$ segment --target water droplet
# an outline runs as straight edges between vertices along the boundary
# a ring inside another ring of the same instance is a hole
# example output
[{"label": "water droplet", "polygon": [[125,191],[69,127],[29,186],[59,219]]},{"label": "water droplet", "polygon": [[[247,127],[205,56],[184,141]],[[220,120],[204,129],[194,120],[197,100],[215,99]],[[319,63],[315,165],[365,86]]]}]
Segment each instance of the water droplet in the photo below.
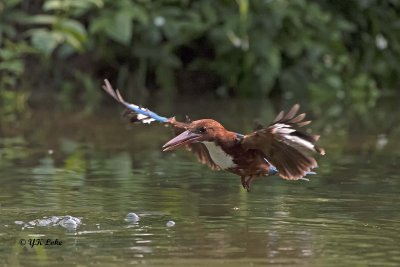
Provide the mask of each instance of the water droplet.
[{"label": "water droplet", "polygon": [[67,229],[72,230],[76,229],[81,223],[81,220],[78,218],[70,216],[66,216],[57,224]]},{"label": "water droplet", "polygon": [[130,222],[137,222],[141,219],[140,218],[136,213],[132,212],[131,212],[127,214],[125,221]]},{"label": "water droplet", "polygon": [[388,139],[386,135],[384,134],[379,134],[377,137],[376,148],[377,150],[381,150],[387,145],[388,141]]},{"label": "water droplet", "polygon": [[166,227],[174,227],[176,223],[173,221],[171,220],[166,223]]}]

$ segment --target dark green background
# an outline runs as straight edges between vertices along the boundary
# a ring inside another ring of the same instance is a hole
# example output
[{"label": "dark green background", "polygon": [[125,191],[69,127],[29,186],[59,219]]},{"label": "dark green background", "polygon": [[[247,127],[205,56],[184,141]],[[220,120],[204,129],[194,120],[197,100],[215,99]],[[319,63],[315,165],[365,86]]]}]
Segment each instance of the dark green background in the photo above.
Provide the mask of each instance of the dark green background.
[{"label": "dark green background", "polygon": [[320,105],[329,105],[335,102],[343,102],[365,113],[368,108],[374,107],[379,96],[395,93],[399,86],[398,74],[400,69],[400,2],[396,0],[386,1],[369,0],[345,1],[224,0],[216,1],[162,0],[156,1],[132,0],[53,0],[39,1],[3,0],[0,4],[0,96],[2,115],[21,111],[26,103],[53,104],[65,108],[79,102],[87,110],[91,110],[98,105],[101,99],[98,89],[103,79],[107,78],[141,102],[156,92],[162,95],[164,101],[172,101],[176,95],[202,95],[207,92],[220,97],[244,97],[271,98],[275,101],[305,101]]}]

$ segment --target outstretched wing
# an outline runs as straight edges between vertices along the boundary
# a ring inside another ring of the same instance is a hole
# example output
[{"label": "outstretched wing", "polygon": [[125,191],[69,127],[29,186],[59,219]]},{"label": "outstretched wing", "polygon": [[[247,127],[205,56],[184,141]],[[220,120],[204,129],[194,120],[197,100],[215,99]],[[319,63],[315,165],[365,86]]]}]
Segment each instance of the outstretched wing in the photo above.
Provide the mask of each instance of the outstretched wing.
[{"label": "outstretched wing", "polygon": [[[123,98],[118,90],[114,90],[113,88],[107,79],[105,79],[104,84],[102,88],[112,97],[118,102],[122,104],[126,109],[124,110],[123,115],[129,118],[130,122],[136,123],[139,122],[146,124],[149,124],[156,121],[172,126],[174,134],[178,135],[187,129],[189,123],[178,122],[174,117],[168,118],[161,116],[153,112],[146,108],[141,107],[137,105],[126,102]],[[205,145],[198,143],[194,143],[186,146],[187,149],[195,154],[200,162],[207,165],[212,169],[216,171],[220,167],[213,162]]]},{"label": "outstretched wing", "polygon": [[149,124],[154,121],[156,121],[164,123],[168,123],[169,119],[165,117],[160,116],[157,114],[147,109],[134,104],[129,103],[125,101],[121,95],[118,90],[114,90],[111,85],[107,79],[104,80],[105,83],[102,88],[111,96],[125,107],[124,115],[128,116],[131,122],[140,122]]},{"label": "outstretched wing", "polygon": [[303,177],[314,168],[317,167],[317,163],[312,154],[316,153],[324,155],[326,151],[315,144],[320,137],[317,135],[312,135],[298,130],[298,128],[308,125],[311,121],[304,121],[305,113],[297,115],[300,106],[296,103],[286,115],[282,110],[272,123],[268,126],[245,136],[242,141],[242,146],[247,149],[251,149],[260,150],[265,156],[279,171],[278,175],[285,179],[296,180]]}]

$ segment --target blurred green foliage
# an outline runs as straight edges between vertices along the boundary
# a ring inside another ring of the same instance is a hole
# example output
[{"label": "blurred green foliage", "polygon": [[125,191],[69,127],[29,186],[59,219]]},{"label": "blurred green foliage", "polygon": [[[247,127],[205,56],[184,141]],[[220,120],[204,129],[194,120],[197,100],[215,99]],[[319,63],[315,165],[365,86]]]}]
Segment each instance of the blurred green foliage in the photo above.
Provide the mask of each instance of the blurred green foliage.
[{"label": "blurred green foliage", "polygon": [[263,97],[276,95],[289,99],[310,100],[318,104],[340,101],[355,105],[361,112],[374,105],[376,99],[381,93],[394,91],[399,85],[397,74],[400,70],[397,60],[400,56],[400,2],[395,0],[388,1],[362,0],[357,1],[259,0],[214,1],[166,0],[155,1],[139,0],[48,0],[38,1],[16,0],[3,0],[0,4],[0,100],[9,103],[10,93],[20,90],[34,94],[28,84],[40,84],[46,93],[52,90],[61,102],[68,104],[78,96],[90,108],[98,103],[99,83],[104,78],[110,78],[117,82],[119,87],[130,89],[135,88],[136,99],[145,96],[151,88],[159,88],[169,96],[184,92],[214,91],[221,96],[229,95]]}]

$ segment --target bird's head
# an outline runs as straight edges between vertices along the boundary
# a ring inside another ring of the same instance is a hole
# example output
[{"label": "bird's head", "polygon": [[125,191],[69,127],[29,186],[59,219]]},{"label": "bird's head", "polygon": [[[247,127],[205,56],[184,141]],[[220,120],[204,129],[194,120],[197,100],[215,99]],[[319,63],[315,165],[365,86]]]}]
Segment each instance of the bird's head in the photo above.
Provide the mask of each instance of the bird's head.
[{"label": "bird's head", "polygon": [[226,131],[224,127],[221,124],[214,120],[208,119],[203,119],[201,120],[197,120],[192,122],[186,127],[186,131],[183,132],[169,141],[162,147],[163,151],[167,151],[176,149],[182,146],[193,143],[207,141],[214,141],[221,132]]}]

